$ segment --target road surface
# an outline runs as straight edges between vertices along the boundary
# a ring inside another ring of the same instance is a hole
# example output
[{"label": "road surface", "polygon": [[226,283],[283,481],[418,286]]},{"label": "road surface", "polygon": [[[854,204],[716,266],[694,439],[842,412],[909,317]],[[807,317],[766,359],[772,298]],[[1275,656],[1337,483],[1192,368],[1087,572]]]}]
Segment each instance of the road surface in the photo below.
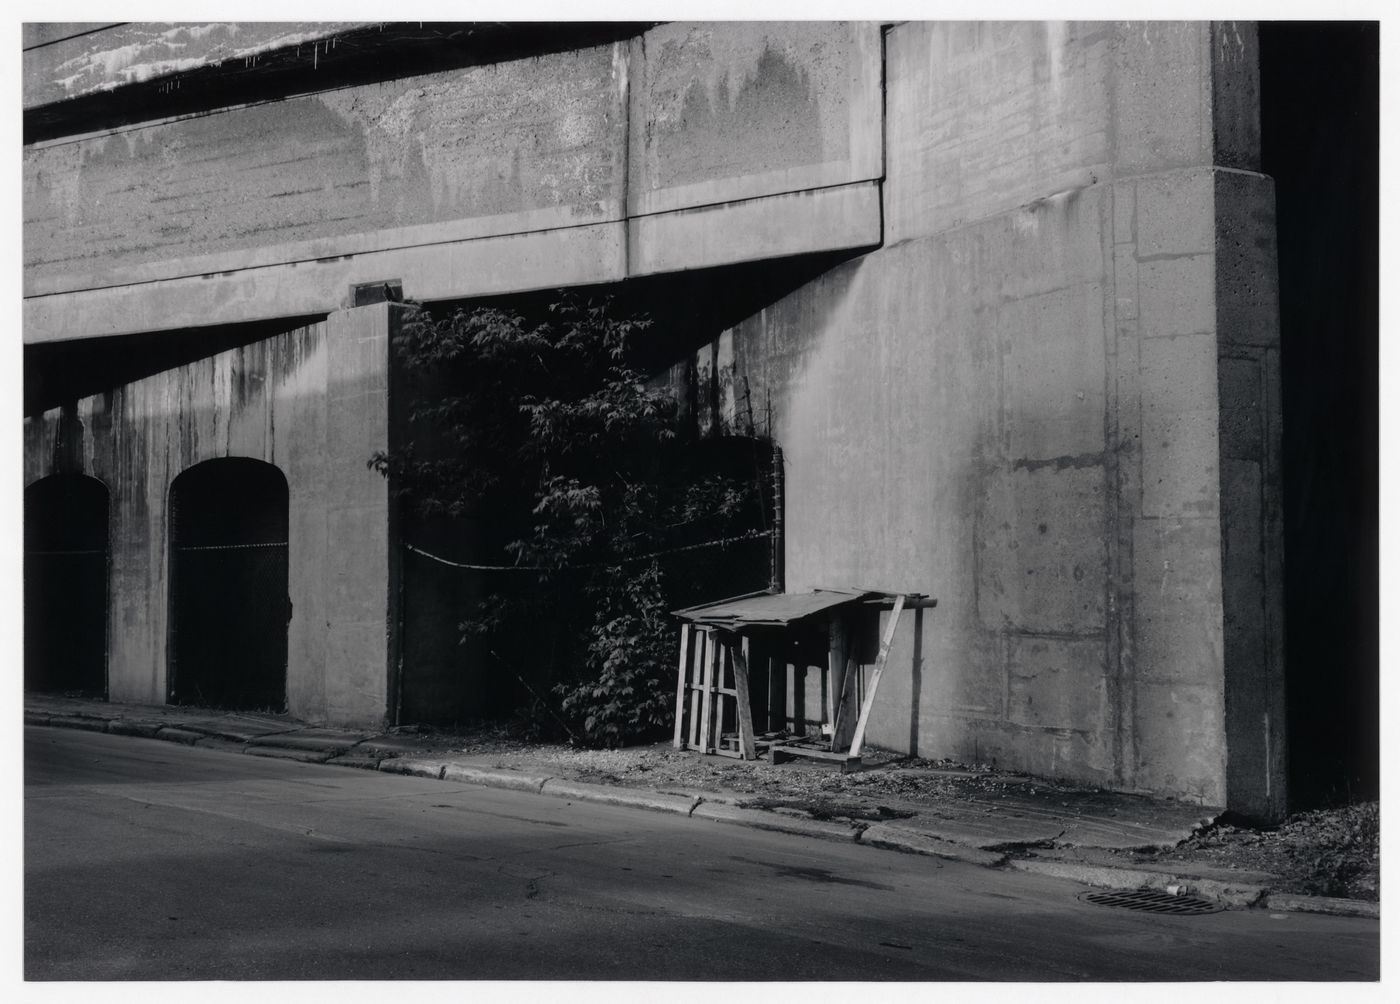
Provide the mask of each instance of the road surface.
[{"label": "road surface", "polygon": [[1083,904],[1070,882],[670,815],[430,780],[182,747],[171,743],[60,729],[26,728],[25,797],[25,974],[33,980],[216,979],[852,980],[957,981],[1374,979],[1379,967],[1378,923],[1369,920],[1247,911],[1192,917],[1160,916]]}]

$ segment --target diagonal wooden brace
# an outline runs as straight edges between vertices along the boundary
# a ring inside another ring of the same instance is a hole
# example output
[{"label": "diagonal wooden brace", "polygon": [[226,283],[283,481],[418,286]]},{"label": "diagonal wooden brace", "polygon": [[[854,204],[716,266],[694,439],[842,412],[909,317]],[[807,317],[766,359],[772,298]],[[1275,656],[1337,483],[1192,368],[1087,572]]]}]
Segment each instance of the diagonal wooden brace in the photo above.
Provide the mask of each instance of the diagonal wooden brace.
[{"label": "diagonal wooden brace", "polygon": [[862,706],[849,752],[851,756],[859,756],[862,748],[869,717],[881,676],[887,662],[895,632],[903,610],[906,597],[902,594],[897,597],[881,643],[875,667]]}]

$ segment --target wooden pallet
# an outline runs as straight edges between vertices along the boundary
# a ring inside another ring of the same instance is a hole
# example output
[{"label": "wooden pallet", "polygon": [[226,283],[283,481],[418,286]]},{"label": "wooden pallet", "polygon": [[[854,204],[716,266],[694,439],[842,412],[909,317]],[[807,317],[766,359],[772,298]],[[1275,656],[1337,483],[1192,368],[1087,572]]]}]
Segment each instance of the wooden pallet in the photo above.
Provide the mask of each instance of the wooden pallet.
[{"label": "wooden pallet", "polygon": [[[748,639],[717,628],[684,624],[682,628],[681,652],[679,662],[673,747],[677,749],[696,749],[705,753],[734,756],[747,760],[756,760],[757,754],[749,695],[748,660]],[[734,719],[738,726],[736,748],[727,750],[720,733],[726,699],[735,703]],[[723,686],[727,669],[734,686]]]}]

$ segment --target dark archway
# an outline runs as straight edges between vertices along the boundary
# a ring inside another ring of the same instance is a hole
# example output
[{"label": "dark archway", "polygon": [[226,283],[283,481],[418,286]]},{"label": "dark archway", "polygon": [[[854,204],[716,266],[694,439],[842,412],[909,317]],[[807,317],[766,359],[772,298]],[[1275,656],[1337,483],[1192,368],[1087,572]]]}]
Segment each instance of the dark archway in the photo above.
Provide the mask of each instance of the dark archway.
[{"label": "dark archway", "polygon": [[243,457],[204,461],[180,474],[170,486],[171,597],[170,601],[169,702],[233,709],[282,711],[286,709],[287,627],[292,612],[288,592],[288,485],[280,470],[269,464]]},{"label": "dark archway", "polygon": [[58,692],[105,698],[107,689],[107,630],[109,546],[109,491],[98,479],[80,474],[57,474],[42,479],[27,487],[24,496],[24,583],[25,627],[24,658],[25,689],[38,692]]}]

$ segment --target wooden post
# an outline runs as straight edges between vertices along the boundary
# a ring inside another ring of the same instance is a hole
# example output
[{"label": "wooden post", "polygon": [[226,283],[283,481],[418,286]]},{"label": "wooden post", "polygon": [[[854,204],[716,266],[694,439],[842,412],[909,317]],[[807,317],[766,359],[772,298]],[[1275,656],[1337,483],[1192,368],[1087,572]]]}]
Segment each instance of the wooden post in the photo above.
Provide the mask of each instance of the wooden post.
[{"label": "wooden post", "polygon": [[904,607],[905,595],[899,595],[896,600],[879,651],[878,656],[863,703],[850,749],[850,756],[859,756],[863,743],[869,716],[876,694],[881,675],[886,664],[896,629]]},{"label": "wooden post", "polygon": [[756,760],[756,750],[749,687],[748,656],[749,639],[745,637],[740,638],[737,646],[733,644],[735,635],[726,635],[726,643],[730,650],[733,663],[737,708],[736,716],[741,755],[744,760]]},{"label": "wooden post", "polygon": [[689,748],[698,748],[700,736],[702,682],[703,667],[707,658],[710,631],[697,629],[698,640],[692,652],[689,737]]},{"label": "wooden post", "polygon": [[715,670],[721,655],[718,631],[707,632],[701,696],[699,749],[704,753],[709,753],[712,748],[712,724],[714,705]]},{"label": "wooden post", "polygon": [[844,670],[842,688],[830,747],[833,752],[848,749],[860,703],[861,677],[856,660],[856,647],[854,635],[848,623],[844,651]]},{"label": "wooden post", "polygon": [[675,718],[673,738],[673,748],[678,750],[684,748],[683,735],[686,677],[689,667],[690,653],[691,628],[689,623],[682,623],[681,628],[680,650],[678,664],[678,676],[676,692]]},{"label": "wooden post", "polygon": [[837,735],[841,720],[841,709],[845,699],[846,676],[845,671],[845,652],[847,641],[845,617],[838,610],[831,613],[828,624],[827,711],[826,721],[830,727],[830,749],[835,751],[837,744]]},{"label": "wooden post", "polygon": [[787,726],[787,689],[788,685],[787,648],[780,644],[772,644],[771,640],[764,645],[765,654],[769,667],[768,682],[767,731],[784,731]]}]

